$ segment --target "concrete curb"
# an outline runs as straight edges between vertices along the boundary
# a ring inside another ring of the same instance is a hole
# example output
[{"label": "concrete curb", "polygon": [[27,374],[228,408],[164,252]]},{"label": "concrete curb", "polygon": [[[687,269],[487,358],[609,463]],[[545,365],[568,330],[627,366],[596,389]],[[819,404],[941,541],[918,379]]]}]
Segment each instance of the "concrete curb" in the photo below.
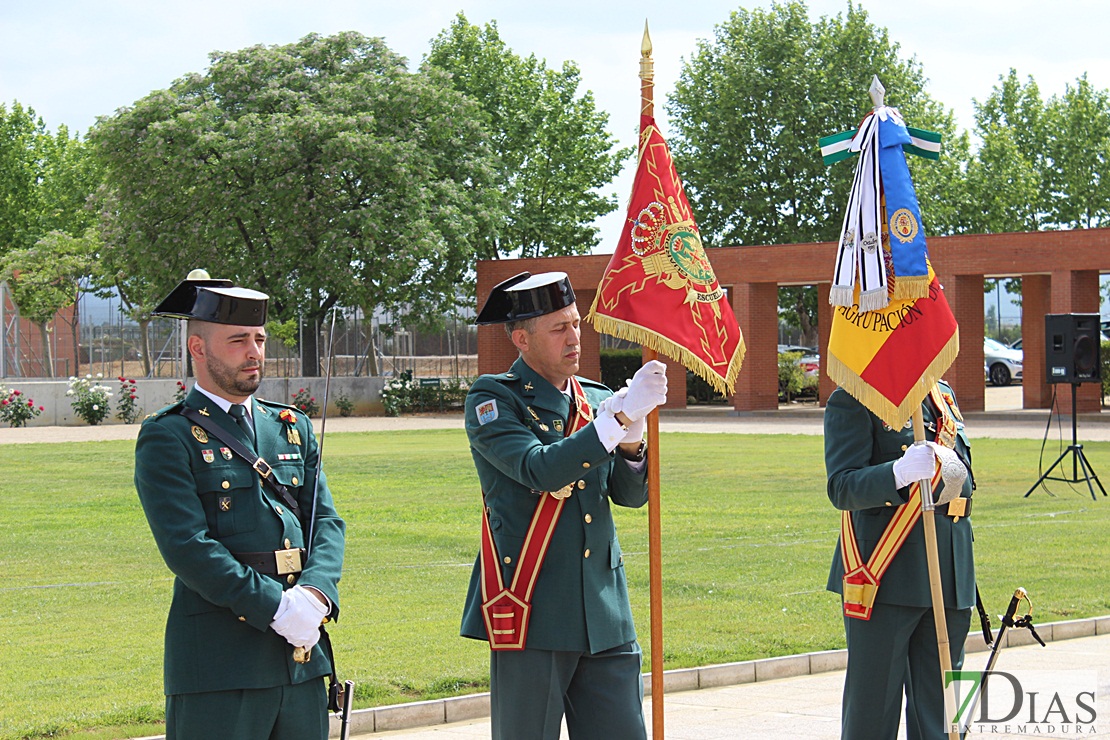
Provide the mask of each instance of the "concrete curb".
[{"label": "concrete curb", "polygon": [[[788,678],[846,669],[847,651],[842,649],[683,669],[664,671],[664,693],[672,693]],[[416,728],[489,717],[490,700],[489,692],[464,696],[356,710],[351,717],[351,735],[366,734]],[[1110,616],[1037,624],[1037,633],[1047,642],[1110,634]],[[1007,631],[1004,647],[1028,645],[1034,642],[1027,630]],[[966,653],[976,653],[990,650],[974,626],[965,643]],[[339,721],[332,716],[330,737],[339,737]],[[643,676],[645,696],[651,693],[651,676],[649,672]],[[158,737],[143,740],[163,740]],[[996,633],[999,625],[992,626]]]}]

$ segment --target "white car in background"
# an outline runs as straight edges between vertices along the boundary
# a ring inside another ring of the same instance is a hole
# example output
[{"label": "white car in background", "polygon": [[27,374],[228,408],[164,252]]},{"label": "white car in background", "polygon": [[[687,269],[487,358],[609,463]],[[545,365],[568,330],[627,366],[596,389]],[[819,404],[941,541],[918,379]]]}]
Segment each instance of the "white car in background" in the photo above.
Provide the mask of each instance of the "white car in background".
[{"label": "white car in background", "polygon": [[1021,380],[1023,375],[1023,352],[1019,349],[1010,348],[993,339],[984,338],[984,358],[986,375],[991,384],[997,386],[1008,386],[1014,380]]}]

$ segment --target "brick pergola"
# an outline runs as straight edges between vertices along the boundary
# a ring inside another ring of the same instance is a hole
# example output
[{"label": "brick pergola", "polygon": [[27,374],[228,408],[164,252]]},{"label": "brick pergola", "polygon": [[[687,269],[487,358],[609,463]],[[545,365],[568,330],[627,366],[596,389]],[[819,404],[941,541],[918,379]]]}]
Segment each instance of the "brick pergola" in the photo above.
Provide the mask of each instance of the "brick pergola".
[{"label": "brick pergola", "polygon": [[[939,237],[929,238],[929,253],[960,328],[961,352],[946,377],[956,390],[963,411],[983,411],[985,398],[983,363],[984,315],[984,279],[1020,277],[1022,281],[1022,327],[1024,362],[1023,408],[1049,408],[1053,387],[1045,382],[1044,314],[1099,313],[1099,274],[1110,271],[1110,229],[1082,230]],[[827,300],[835,252],[835,242],[790,245],[721,247],[708,253],[721,285],[727,287],[747,345],[747,353],[731,403],[737,412],[778,408],[777,346],[778,342],[778,287],[815,284],[818,289],[818,321],[822,362],[826,356],[833,311]],[[586,316],[610,255],[479,261],[476,269],[479,304],[496,283],[520,272],[564,271],[570,276],[582,316]],[[503,372],[516,358],[516,351],[499,326],[478,328],[479,373]],[[581,375],[600,377],[599,336],[588,322],[583,322]],[[668,409],[686,406],[686,377],[684,367],[670,362]],[[1099,412],[1101,404],[1099,384],[1080,384],[1077,399],[1079,412]],[[835,387],[822,368],[818,396],[822,405]]]}]

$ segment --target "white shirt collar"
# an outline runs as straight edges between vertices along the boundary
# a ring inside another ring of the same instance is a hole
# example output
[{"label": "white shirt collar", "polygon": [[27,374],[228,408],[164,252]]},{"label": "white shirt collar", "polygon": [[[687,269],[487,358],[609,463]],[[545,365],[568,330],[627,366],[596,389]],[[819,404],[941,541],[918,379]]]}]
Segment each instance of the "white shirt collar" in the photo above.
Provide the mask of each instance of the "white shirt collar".
[{"label": "white shirt collar", "polygon": [[[199,382],[194,382],[194,388],[218,405],[221,410],[227,413],[232,405],[231,401],[213,393],[200,386]],[[253,411],[253,394],[246,399],[243,404],[246,408],[247,418],[253,420],[252,409]]]}]

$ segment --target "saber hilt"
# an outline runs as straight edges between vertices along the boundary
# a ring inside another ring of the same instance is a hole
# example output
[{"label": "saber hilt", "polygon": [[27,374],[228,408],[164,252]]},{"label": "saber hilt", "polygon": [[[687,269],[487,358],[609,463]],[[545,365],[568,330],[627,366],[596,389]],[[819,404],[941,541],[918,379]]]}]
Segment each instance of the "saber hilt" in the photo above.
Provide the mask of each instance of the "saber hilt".
[{"label": "saber hilt", "polygon": [[[1008,609],[1006,613],[1002,618],[1004,626],[1011,628],[1021,628],[1028,629],[1033,637],[1041,646],[1045,646],[1045,643],[1035,630],[1032,616],[1033,606],[1024,588],[1018,588],[1015,592]],[[1014,618],[1019,602],[1023,600],[1028,603],[1028,609],[1024,615],[1015,620]]]},{"label": "saber hilt", "polygon": [[[1022,600],[1028,601],[1027,593],[1024,588],[1019,587],[1015,591],[1005,614],[1001,616],[1002,623],[1007,627],[1011,627],[1016,626],[1013,619],[1019,605]],[[1030,612],[1032,606],[1030,601]]]},{"label": "saber hilt", "polygon": [[[1014,592],[1005,614],[1000,616],[1001,624],[997,636],[992,645],[986,666],[983,672],[983,679],[971,700],[969,708],[964,716],[969,724],[985,688],[987,675],[991,674],[999,656],[1005,634],[1009,628],[1028,628],[1036,640],[1044,647],[1044,643],[1032,627],[1032,604],[1025,589],[1019,586]],[[1015,621],[1014,616],[1022,600],[1028,603],[1028,612]]]}]

